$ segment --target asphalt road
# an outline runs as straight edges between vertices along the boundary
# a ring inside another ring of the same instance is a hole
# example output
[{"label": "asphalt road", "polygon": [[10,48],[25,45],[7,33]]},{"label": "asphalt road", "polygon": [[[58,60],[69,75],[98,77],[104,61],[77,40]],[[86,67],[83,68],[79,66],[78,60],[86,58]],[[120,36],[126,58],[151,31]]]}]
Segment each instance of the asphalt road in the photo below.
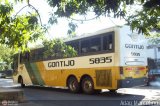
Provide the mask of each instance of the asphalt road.
[{"label": "asphalt road", "polygon": [[[11,79],[0,79],[0,87],[10,87],[16,89],[23,89],[24,93],[24,102],[20,103],[17,104],[20,106],[121,106],[129,106],[138,105],[138,103],[141,103],[142,105],[149,106],[154,104],[152,103],[160,105],[160,95],[160,88],[156,87],[144,87],[126,88],[120,89],[116,92],[118,93],[111,93],[107,90],[104,90],[100,93],[92,95],[80,94],[73,94],[71,93],[66,89],[55,88],[47,87],[28,86],[24,88],[20,88],[19,85],[14,85]],[[154,101],[150,103],[147,102]],[[159,103],[154,103],[157,102]]]}]

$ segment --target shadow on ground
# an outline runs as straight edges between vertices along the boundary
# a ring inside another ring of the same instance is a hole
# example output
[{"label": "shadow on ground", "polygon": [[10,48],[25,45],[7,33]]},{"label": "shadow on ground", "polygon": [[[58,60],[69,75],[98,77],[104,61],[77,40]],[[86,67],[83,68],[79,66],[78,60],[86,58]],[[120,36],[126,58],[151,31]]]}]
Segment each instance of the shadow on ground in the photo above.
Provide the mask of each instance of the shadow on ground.
[{"label": "shadow on ground", "polygon": [[[26,102],[21,104],[23,104],[22,106],[25,106],[24,104],[29,104],[31,103],[35,105],[33,106],[114,106],[125,105],[126,101],[130,101],[130,103],[134,102],[135,100],[139,101],[137,103],[141,101],[144,97],[143,95],[137,95],[122,93],[118,91],[117,93],[113,93],[108,91],[103,92],[94,94],[93,95],[89,95],[82,93],[76,94],[70,93],[68,89],[55,88],[49,87],[29,86],[25,86],[27,87],[23,88],[25,97],[26,98]],[[20,89],[19,87],[15,87],[14,89]],[[133,106],[135,105],[133,104],[132,104]],[[25,105],[27,106],[29,106],[29,105]]]}]

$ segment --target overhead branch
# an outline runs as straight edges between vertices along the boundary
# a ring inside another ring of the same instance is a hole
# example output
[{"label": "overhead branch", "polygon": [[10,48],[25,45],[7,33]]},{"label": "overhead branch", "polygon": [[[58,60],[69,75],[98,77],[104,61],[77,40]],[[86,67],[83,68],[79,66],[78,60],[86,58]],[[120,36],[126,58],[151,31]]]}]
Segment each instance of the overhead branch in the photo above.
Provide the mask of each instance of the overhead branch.
[{"label": "overhead branch", "polygon": [[14,17],[15,20],[15,17],[25,8],[29,6],[27,5],[23,7],[16,13],[16,15]]},{"label": "overhead branch", "polygon": [[[35,11],[38,15],[40,21],[41,27],[43,25],[42,22],[40,15],[37,9],[32,5],[28,2],[28,5],[27,5],[23,7],[18,11],[14,17],[14,20],[20,12],[25,8],[27,7],[31,7],[34,11],[35,9]],[[28,1],[29,1],[30,0],[28,0]]]},{"label": "overhead branch", "polygon": [[77,19],[69,17],[71,20],[79,21],[83,22],[81,21],[90,21],[96,19],[102,15],[100,14],[92,18],[88,19],[87,20],[85,16],[85,19]]},{"label": "overhead branch", "polygon": [[29,4],[29,6],[33,7],[31,8],[35,10],[38,15],[38,16],[40,20],[41,26],[43,25],[42,22],[40,15],[38,11],[33,5]]}]

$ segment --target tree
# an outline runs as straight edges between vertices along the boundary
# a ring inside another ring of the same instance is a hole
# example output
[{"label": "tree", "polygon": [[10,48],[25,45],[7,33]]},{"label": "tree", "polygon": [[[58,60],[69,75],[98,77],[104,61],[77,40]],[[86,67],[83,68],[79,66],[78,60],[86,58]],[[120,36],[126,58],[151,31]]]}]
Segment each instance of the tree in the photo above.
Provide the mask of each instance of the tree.
[{"label": "tree", "polygon": [[[47,0],[48,4],[52,7],[57,9],[53,14],[51,18],[51,20],[56,20],[57,18],[55,17],[64,17],[68,18],[72,20],[76,20],[77,19],[73,19],[73,16],[76,14],[82,15],[86,16],[89,11],[91,11],[95,13],[95,17],[91,19],[94,19],[100,16],[112,15],[112,13],[114,17],[120,17],[125,18],[129,25],[131,26],[132,30],[137,29],[141,34],[141,32],[148,36],[152,35],[150,33],[150,31],[153,29],[160,30],[160,0]],[[142,6],[142,9],[137,10],[128,16],[127,15],[128,10],[127,6],[131,6],[132,5],[138,5]],[[88,19],[83,19],[85,20],[78,20],[79,21],[85,21]],[[159,34],[158,34],[154,36],[159,36]]]},{"label": "tree", "polygon": [[18,49],[20,49],[24,51],[27,47],[27,44],[36,40],[42,35],[43,35],[44,31],[42,27],[38,22],[38,20],[37,16],[38,16],[37,12],[25,14],[26,15],[18,15],[18,14],[20,11],[16,14],[14,16],[14,13],[13,4],[12,4],[6,0],[0,0],[1,1],[0,8],[0,43],[8,45],[8,47],[13,48],[18,51]]},{"label": "tree", "polygon": [[47,41],[47,40],[43,42],[44,48],[44,54],[43,54],[45,58],[49,58],[47,57],[52,58],[56,58],[54,59],[58,58],[62,58],[73,57],[77,56],[77,51],[73,50],[75,49],[71,47],[72,46],[67,45],[60,39],[52,39],[54,40]]},{"label": "tree", "polygon": [[[49,20],[49,24],[57,23],[57,18],[65,17],[71,21],[73,24],[73,21],[85,21],[95,19],[101,16],[111,16],[116,17],[125,18],[129,25],[131,26],[132,30],[137,29],[141,34],[141,32],[148,36],[150,36],[150,32],[152,29],[156,30],[160,30],[160,0],[47,0],[47,2],[54,10],[52,14],[51,12],[51,17]],[[0,4],[0,35],[1,35],[0,39],[0,43],[9,45],[11,47],[18,48],[20,47],[23,51],[27,46],[27,42],[32,42],[39,38],[40,35],[43,35],[43,31],[41,25],[38,24],[38,20],[37,16],[39,16],[38,11],[30,4],[30,0],[26,0],[28,4],[27,6],[35,10],[35,13],[30,13],[26,15],[17,15],[13,16],[13,5],[6,0],[1,0],[1,1],[5,2]],[[134,14],[127,16],[128,12],[128,8],[127,7],[133,5],[138,5],[142,6],[142,9],[140,9],[134,12],[130,12]],[[88,12],[92,12],[95,13],[95,17],[94,17],[90,19],[86,19]],[[70,32],[75,30],[76,25],[70,24],[71,30],[67,33],[71,34],[75,34],[74,33]],[[74,19],[75,14],[82,15],[84,16],[84,19]],[[18,2],[22,2],[25,0],[15,0],[14,1]],[[159,37],[159,34],[154,35]]]},{"label": "tree", "polygon": [[0,71],[3,67],[4,70],[4,66],[7,68],[9,68],[13,60],[13,57],[12,57],[14,53],[15,53],[13,49],[8,48],[7,45],[1,45],[0,43],[0,52],[1,50],[0,55],[0,62],[4,63],[5,64],[0,65]]},{"label": "tree", "polygon": [[131,25],[132,29],[138,28],[137,29],[140,31],[138,32],[143,32],[146,36],[155,37],[160,37],[160,34],[157,32],[156,34],[151,32],[154,31],[160,31],[160,0],[142,0],[143,5],[143,9],[139,11],[136,11],[136,13],[130,16],[129,16],[127,20],[130,25]]}]

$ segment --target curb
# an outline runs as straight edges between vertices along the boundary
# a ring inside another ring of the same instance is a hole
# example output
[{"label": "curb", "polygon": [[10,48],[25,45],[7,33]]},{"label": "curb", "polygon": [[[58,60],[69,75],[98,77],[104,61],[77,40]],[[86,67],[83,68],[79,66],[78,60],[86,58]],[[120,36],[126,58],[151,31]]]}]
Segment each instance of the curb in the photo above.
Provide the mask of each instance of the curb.
[{"label": "curb", "polygon": [[24,101],[24,97],[23,90],[18,89],[4,88],[0,88],[0,101],[12,101],[23,102]]}]

